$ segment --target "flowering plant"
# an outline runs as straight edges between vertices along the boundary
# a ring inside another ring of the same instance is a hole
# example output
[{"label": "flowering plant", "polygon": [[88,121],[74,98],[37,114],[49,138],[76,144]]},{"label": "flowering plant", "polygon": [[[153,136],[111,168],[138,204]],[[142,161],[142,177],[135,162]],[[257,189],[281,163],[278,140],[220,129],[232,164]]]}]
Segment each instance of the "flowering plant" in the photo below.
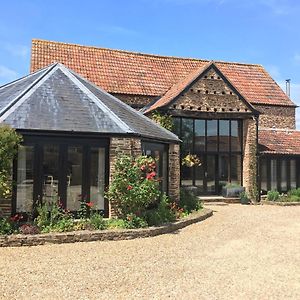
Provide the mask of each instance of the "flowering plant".
[{"label": "flowering plant", "polygon": [[106,196],[109,200],[112,203],[117,207],[119,214],[125,216],[129,214],[134,214],[138,216],[152,203],[153,203],[160,197],[159,184],[159,179],[157,178],[156,167],[156,163],[153,158],[145,156],[139,156],[135,158],[125,155],[120,155],[117,159],[115,165],[115,172],[112,181],[106,194]]},{"label": "flowering plant", "polygon": [[185,156],[182,160],[182,165],[185,166],[190,167],[197,166],[201,166],[201,162],[199,158],[198,159],[197,155],[195,155],[189,154]]}]

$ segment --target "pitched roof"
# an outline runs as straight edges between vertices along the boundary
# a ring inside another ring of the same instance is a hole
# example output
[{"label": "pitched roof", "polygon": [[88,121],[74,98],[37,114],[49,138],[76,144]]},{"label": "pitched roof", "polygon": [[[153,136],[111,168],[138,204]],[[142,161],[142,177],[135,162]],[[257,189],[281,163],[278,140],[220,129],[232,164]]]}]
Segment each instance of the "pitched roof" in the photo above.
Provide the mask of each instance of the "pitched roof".
[{"label": "pitched roof", "polygon": [[293,130],[275,129],[263,129],[259,131],[259,147],[260,153],[267,154],[295,155],[300,155],[300,131]]},{"label": "pitched roof", "polygon": [[118,99],[97,87],[69,69],[59,63],[55,63],[36,73],[16,81],[10,84],[0,87],[0,123],[5,123],[17,129],[38,130],[53,130],[77,132],[86,132],[110,134],[128,134],[166,141],[179,141],[178,137],[155,123]]},{"label": "pitched roof", "polygon": [[[60,61],[66,65],[108,92],[113,93],[141,95],[156,96],[161,96],[172,86],[186,77],[192,72],[202,67],[210,61],[206,60],[145,54],[133,52],[93,47],[34,39],[32,42],[31,61],[31,72],[57,61]],[[249,102],[254,104],[295,105],[287,96],[265,70],[261,65],[224,62],[215,62],[217,66],[222,72],[246,98]]]},{"label": "pitched roof", "polygon": [[213,61],[211,61],[198,69],[192,72],[185,78],[172,86],[162,97],[146,106],[141,110],[145,113],[148,113],[154,110],[165,106],[170,104],[174,101],[187,89],[199,78],[210,69],[212,68],[223,78],[227,81],[231,88],[235,90],[239,97],[246,105],[252,112],[258,114],[258,113],[255,109],[245,98],[232,84],[224,75],[218,68]]}]

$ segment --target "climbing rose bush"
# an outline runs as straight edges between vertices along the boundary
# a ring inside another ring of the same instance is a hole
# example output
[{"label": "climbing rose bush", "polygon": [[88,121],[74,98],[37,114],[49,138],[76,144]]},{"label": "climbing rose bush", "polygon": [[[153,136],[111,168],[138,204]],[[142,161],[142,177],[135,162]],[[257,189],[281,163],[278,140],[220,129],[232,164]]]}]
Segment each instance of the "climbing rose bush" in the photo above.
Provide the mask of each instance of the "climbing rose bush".
[{"label": "climbing rose bush", "polygon": [[125,155],[119,155],[115,164],[115,172],[108,190],[106,193],[106,197],[117,206],[120,215],[125,216],[128,214],[133,214],[140,216],[150,204],[155,202],[160,198],[159,181],[156,171],[156,163],[153,158],[145,156],[139,156],[135,158]]}]

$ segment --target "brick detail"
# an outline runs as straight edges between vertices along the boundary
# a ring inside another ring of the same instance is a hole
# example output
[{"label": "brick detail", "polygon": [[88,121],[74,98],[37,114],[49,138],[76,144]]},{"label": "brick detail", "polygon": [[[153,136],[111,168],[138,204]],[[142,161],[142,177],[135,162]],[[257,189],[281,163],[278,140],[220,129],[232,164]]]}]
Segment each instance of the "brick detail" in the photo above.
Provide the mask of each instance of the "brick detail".
[{"label": "brick detail", "polygon": [[174,201],[179,201],[180,193],[180,146],[177,144],[173,144],[169,145],[169,197]]},{"label": "brick detail", "polygon": [[209,70],[200,78],[186,91],[181,94],[174,104],[169,105],[169,108],[174,109],[178,109],[191,111],[220,112],[245,112],[250,111],[244,103],[216,73],[213,69]]},{"label": "brick detail", "polygon": [[255,107],[261,114],[259,118],[259,127],[262,128],[270,128],[274,126],[277,128],[285,128],[294,129],[296,128],[295,113],[295,107],[281,106],[272,106],[256,105]]},{"label": "brick detail", "polygon": [[243,143],[244,147],[243,168],[243,185],[251,199],[251,200],[256,201],[257,193],[257,163],[256,154],[257,150],[256,137],[256,121],[252,119],[248,119],[244,121],[244,134],[243,132],[244,139]]}]

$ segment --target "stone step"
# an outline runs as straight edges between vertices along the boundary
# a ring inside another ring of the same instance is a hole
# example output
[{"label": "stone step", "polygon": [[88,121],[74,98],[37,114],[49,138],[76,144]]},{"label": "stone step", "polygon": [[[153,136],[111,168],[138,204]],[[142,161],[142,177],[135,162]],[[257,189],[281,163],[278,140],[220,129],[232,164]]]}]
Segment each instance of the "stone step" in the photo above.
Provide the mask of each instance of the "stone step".
[{"label": "stone step", "polygon": [[231,198],[227,198],[220,196],[198,196],[198,197],[201,202],[208,203],[214,203],[218,202],[223,203],[240,203],[240,198],[236,197]]}]

